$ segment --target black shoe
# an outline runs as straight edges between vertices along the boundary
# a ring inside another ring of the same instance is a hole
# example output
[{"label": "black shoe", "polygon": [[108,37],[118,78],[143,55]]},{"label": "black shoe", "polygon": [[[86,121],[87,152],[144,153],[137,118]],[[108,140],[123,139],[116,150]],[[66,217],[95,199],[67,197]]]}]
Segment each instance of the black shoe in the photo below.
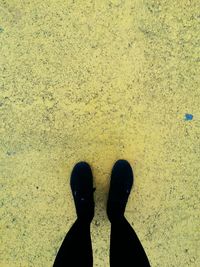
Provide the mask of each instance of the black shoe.
[{"label": "black shoe", "polygon": [[107,207],[107,213],[109,220],[113,222],[114,221],[124,217],[124,214],[129,195],[133,184],[133,178],[134,178],[132,169],[128,161],[124,160],[118,160],[114,165],[112,171],[110,183],[110,187],[108,196]]},{"label": "black shoe", "polygon": [[91,222],[94,216],[94,202],[93,193],[95,190],[95,188],[93,188],[93,178],[91,169],[88,163],[84,162],[78,162],[74,167],[71,174],[70,184],[74,200],[78,219],[86,220]]}]

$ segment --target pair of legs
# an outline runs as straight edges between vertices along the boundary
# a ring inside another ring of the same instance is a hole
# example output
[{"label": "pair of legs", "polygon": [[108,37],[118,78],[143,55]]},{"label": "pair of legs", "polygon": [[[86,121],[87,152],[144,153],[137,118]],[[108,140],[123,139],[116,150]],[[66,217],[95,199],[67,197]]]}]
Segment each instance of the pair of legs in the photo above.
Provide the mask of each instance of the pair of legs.
[{"label": "pair of legs", "polygon": [[[130,266],[137,267],[146,267],[150,266],[148,259],[140,242],[136,234],[133,229],[124,217],[121,220],[111,223],[110,255],[110,266],[115,267],[119,266],[124,267]],[[68,266],[73,267],[93,267],[92,247],[90,233],[90,223],[81,222],[78,218],[69,231],[64,240],[57,255],[54,265],[54,267]]]},{"label": "pair of legs", "polygon": [[[137,267],[149,267],[150,265],[144,250],[135,232],[124,216],[124,212],[130,191],[132,186],[133,178],[132,169],[126,160],[120,160],[116,162],[112,172],[109,195],[108,197],[107,210],[108,217],[111,223],[110,250],[110,267],[126,267],[130,266]],[[63,267],[67,266],[72,267],[92,267],[93,265],[92,246],[90,232],[90,226],[94,213],[93,191],[91,171],[86,163],[80,162],[74,168],[71,178],[71,186],[77,213],[77,219],[67,234],[59,250],[54,263],[54,267]],[[88,179],[85,177],[91,177]]]}]

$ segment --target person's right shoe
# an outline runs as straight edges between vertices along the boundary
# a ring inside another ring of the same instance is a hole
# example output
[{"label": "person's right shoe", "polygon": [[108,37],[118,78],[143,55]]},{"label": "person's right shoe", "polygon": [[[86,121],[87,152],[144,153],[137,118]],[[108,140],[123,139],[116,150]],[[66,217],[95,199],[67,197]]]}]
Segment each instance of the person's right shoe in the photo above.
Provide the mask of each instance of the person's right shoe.
[{"label": "person's right shoe", "polygon": [[129,161],[123,160],[121,159],[116,162],[113,167],[111,175],[110,186],[107,203],[107,213],[108,217],[111,222],[115,221],[123,217],[128,199],[133,183],[134,175],[133,177],[133,172],[131,166],[128,162]]}]

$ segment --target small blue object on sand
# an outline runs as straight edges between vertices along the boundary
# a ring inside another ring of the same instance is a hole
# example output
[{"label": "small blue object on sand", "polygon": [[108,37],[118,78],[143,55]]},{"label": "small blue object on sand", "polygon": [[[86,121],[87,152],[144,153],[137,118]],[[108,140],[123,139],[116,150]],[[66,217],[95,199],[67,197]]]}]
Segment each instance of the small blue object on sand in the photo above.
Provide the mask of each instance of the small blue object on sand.
[{"label": "small blue object on sand", "polygon": [[185,114],[185,119],[186,121],[191,120],[193,119],[193,115],[191,114]]}]

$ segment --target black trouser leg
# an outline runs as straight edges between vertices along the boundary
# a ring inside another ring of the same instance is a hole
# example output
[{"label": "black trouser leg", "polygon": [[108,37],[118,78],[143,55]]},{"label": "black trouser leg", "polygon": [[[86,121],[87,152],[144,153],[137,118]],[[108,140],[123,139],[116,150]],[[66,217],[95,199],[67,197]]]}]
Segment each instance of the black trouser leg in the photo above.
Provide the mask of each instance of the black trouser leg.
[{"label": "black trouser leg", "polygon": [[130,266],[131,267],[149,267],[150,265],[148,259],[142,246],[135,232],[131,226],[128,222],[125,217],[122,217],[122,218],[115,221],[111,222],[111,229],[110,252],[110,266],[112,267],[116,267],[121,266],[126,267]]},{"label": "black trouser leg", "polygon": [[92,267],[93,263],[92,248],[90,232],[90,222],[84,221],[77,219],[67,234],[59,250],[54,263],[53,267]]}]

